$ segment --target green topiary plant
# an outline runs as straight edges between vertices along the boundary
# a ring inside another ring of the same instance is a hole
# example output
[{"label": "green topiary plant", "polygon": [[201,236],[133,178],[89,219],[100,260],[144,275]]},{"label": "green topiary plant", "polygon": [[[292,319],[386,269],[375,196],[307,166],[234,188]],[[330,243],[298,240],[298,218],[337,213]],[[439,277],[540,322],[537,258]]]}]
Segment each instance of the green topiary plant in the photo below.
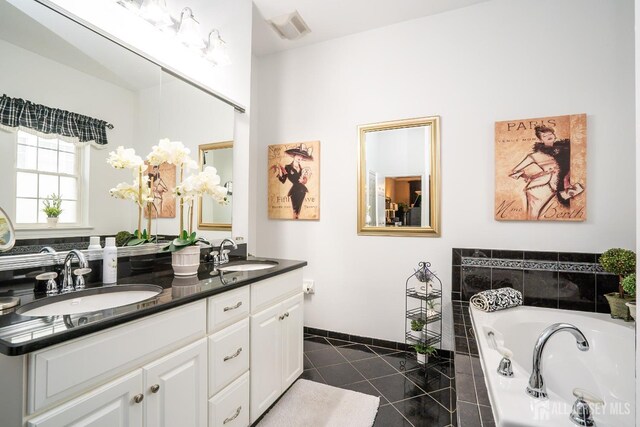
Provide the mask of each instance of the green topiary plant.
[{"label": "green topiary plant", "polygon": [[635,297],[636,291],[636,273],[632,273],[623,278],[622,282],[622,286],[625,292],[629,295],[633,297]]},{"label": "green topiary plant", "polygon": [[636,264],[636,254],[631,250],[619,248],[612,248],[603,253],[599,260],[605,271],[618,275],[620,279],[619,290],[619,294],[620,298],[624,298],[624,293],[625,291],[622,285],[623,278],[635,272]]}]

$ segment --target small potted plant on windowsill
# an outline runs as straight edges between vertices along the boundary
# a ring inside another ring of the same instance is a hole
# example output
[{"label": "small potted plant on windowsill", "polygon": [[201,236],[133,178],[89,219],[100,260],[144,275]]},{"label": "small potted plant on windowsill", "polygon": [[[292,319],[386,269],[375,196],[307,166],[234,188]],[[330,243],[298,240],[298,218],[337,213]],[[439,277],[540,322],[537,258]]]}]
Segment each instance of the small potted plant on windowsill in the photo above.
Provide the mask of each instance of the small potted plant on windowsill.
[{"label": "small potted plant on windowsill", "polygon": [[631,316],[635,321],[636,317],[636,304],[635,300],[636,286],[636,273],[632,273],[625,277],[622,281],[622,286],[625,292],[630,296],[634,298],[634,301],[627,302],[626,305],[629,309],[629,311]]},{"label": "small potted plant on windowsill", "polygon": [[428,361],[429,356],[433,355],[437,351],[434,347],[420,343],[413,345],[413,347],[416,352],[417,362],[421,365],[426,365]]},{"label": "small potted plant on windowsill", "polygon": [[61,206],[62,202],[60,195],[53,193],[46,198],[43,202],[43,207],[42,211],[47,215],[47,220],[48,226],[52,228],[56,226],[58,222],[59,217],[62,212]]},{"label": "small potted plant on windowsill", "polygon": [[619,279],[619,287],[618,292],[614,292],[604,295],[608,302],[611,310],[611,317],[622,319],[626,321],[630,321],[631,317],[626,303],[634,300],[634,297],[626,295],[622,283],[625,277],[633,273],[636,267],[636,255],[632,250],[617,248],[613,248],[604,252],[599,260],[605,271],[618,275]]}]

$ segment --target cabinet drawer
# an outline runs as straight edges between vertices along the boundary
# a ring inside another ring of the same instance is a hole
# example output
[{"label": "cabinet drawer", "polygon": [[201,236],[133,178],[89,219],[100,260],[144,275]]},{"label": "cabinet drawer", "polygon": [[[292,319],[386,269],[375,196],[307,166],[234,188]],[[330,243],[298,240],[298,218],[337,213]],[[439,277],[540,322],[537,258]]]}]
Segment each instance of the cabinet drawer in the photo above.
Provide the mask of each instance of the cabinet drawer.
[{"label": "cabinet drawer", "polygon": [[222,389],[243,373],[249,369],[249,319],[247,318],[224,329],[209,337],[209,395],[213,395]]},{"label": "cabinet drawer", "polygon": [[194,303],[136,321],[34,353],[29,356],[28,385],[28,413],[32,413],[104,382],[127,371],[196,339],[205,336],[206,314],[205,300]]},{"label": "cabinet drawer", "polygon": [[247,372],[212,398],[209,401],[209,427],[249,427],[249,372]]},{"label": "cabinet drawer", "polygon": [[212,333],[220,330],[227,326],[232,324],[241,319],[248,316],[250,307],[249,301],[250,295],[249,285],[236,290],[217,295],[208,299],[208,333]]},{"label": "cabinet drawer", "polygon": [[301,268],[293,271],[257,282],[251,285],[251,313],[254,314],[269,307],[269,306],[281,301],[302,291],[303,281],[303,272]]}]

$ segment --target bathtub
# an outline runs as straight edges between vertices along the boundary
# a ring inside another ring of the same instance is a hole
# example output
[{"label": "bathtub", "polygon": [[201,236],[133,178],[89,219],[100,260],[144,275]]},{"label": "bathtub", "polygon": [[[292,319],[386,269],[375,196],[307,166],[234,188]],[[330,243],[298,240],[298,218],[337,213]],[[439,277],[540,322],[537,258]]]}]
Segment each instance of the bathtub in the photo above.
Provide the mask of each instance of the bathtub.
[{"label": "bathtub", "polygon": [[[570,427],[575,425],[568,419],[575,399],[571,391],[578,387],[588,390],[605,402],[593,408],[594,418],[597,427],[635,427],[635,331],[632,323],[611,319],[608,314],[591,313],[530,307],[520,307],[488,313],[470,307],[471,318],[476,333],[481,363],[497,427],[559,426]],[[589,341],[590,349],[584,352],[578,350],[575,338],[567,332],[558,332],[550,338],[545,347],[542,359],[542,373],[548,392],[548,400],[533,399],[525,391],[532,369],[533,347],[540,333],[552,324],[561,322],[573,324],[580,329]],[[496,373],[501,356],[497,351],[489,332],[493,332],[496,344],[507,348],[513,352],[512,361],[514,376],[508,379]]]}]

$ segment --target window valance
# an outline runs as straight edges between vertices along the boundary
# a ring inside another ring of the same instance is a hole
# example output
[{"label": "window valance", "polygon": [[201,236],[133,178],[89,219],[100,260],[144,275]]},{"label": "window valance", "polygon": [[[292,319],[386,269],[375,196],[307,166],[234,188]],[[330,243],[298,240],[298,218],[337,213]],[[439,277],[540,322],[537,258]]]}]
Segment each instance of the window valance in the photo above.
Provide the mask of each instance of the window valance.
[{"label": "window valance", "polygon": [[78,142],[82,143],[93,142],[98,145],[104,146],[108,143],[107,139],[106,128],[113,129],[113,125],[102,120],[71,112],[34,103],[18,98],[13,98],[3,95],[0,99],[0,128],[15,130],[21,128],[34,130],[44,137],[58,136],[62,139],[71,139],[71,142]]}]

